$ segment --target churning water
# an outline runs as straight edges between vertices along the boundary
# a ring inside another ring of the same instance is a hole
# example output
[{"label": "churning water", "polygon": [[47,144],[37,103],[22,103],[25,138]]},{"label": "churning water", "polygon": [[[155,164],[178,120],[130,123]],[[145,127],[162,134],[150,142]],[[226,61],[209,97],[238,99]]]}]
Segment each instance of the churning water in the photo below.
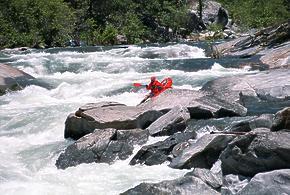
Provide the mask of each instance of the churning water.
[{"label": "churning water", "polygon": [[[174,82],[174,88],[180,88],[197,90],[206,82],[215,78],[239,74],[246,74],[248,69],[240,69],[226,68],[210,59],[206,58],[203,49],[189,44],[172,44],[157,46],[100,47],[72,48],[20,51],[7,49],[0,52],[0,61],[21,69],[35,77],[42,85],[31,85],[20,91],[12,92],[0,97],[0,194],[12,194],[118,194],[142,182],[155,182],[177,178],[189,170],[177,170],[169,168],[166,164],[155,166],[138,165],[134,166],[127,165],[130,159],[123,161],[118,161],[112,165],[104,164],[83,164],[63,170],[58,170],[55,166],[55,162],[59,155],[71,141],[64,139],[64,123],[69,113],[74,112],[83,104],[102,101],[114,101],[130,105],[135,105],[139,103],[147,92],[143,89],[137,89],[133,87],[132,82],[148,83],[150,77],[154,75],[161,80],[165,77],[172,77]],[[142,146],[136,146],[135,152]],[[151,144],[157,139],[150,139]]]}]

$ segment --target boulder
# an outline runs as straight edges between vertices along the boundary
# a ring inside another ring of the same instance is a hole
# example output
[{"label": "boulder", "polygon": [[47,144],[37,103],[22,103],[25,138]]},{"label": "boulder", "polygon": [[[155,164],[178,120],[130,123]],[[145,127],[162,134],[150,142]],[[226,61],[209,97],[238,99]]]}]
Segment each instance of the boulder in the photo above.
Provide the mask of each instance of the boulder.
[{"label": "boulder", "polygon": [[219,190],[221,188],[222,184],[222,176],[214,173],[207,169],[195,168],[194,169],[194,170],[186,174],[185,177],[188,176],[192,176],[196,177],[200,179],[208,185],[217,190]]},{"label": "boulder", "polygon": [[121,193],[121,195],[131,195],[135,194],[154,195],[158,194],[167,195],[182,195],[187,194],[212,195],[216,195],[220,194],[212,188],[210,187],[206,184],[200,179],[193,176],[185,176],[187,177],[183,177],[173,180],[163,181],[159,183],[142,183],[133,188],[128,190],[125,192]]},{"label": "boulder", "polygon": [[186,122],[190,119],[190,115],[187,109],[188,108],[184,108],[179,105],[170,110],[170,111],[159,118],[150,125],[147,129],[149,131],[150,135],[154,136],[159,135],[157,136],[171,135],[179,131],[183,131],[186,127]]},{"label": "boulder", "polygon": [[35,79],[32,76],[22,71],[12,67],[4,64],[0,64],[0,95],[2,95],[4,94],[6,90],[18,90],[25,86],[29,83],[29,81]]},{"label": "boulder", "polygon": [[208,169],[212,167],[212,166],[217,160],[221,152],[227,145],[230,142],[234,139],[235,135],[225,134],[206,134],[200,138],[194,143],[188,147],[184,149],[180,155],[174,158],[173,159],[169,166],[173,168],[183,169],[185,168],[189,169],[193,167],[198,168],[206,168]]},{"label": "boulder", "polygon": [[118,159],[124,160],[125,159],[132,155],[134,149],[133,145],[138,144],[144,144],[148,139],[149,135],[147,131],[141,129],[127,130],[118,130],[110,128],[108,129],[97,129],[92,133],[88,134],[66,148],[64,152],[60,155],[56,162],[57,168],[61,169],[65,169],[69,167],[78,165],[82,163],[111,163]]},{"label": "boulder", "polygon": [[137,107],[142,108],[145,110],[159,110],[165,112],[167,112],[177,105],[187,108],[190,114],[190,117],[194,119],[205,119],[215,117],[217,118],[231,116],[243,116],[246,114],[246,110],[244,107],[237,103],[225,100],[225,99],[218,96],[213,96],[212,94],[205,91],[198,91],[182,89],[169,89],[159,95],[158,98],[153,98]]},{"label": "boulder", "polygon": [[265,49],[265,51],[261,52],[263,54],[261,58],[260,59],[263,64],[267,64],[271,69],[282,68],[290,68],[290,43],[289,41],[285,43],[280,45],[279,47],[274,47]]},{"label": "boulder", "polygon": [[[158,142],[151,145],[147,145],[142,147],[138,152],[132,159],[130,162],[130,165],[141,164],[150,165],[148,166],[154,165],[161,164],[166,161],[173,157],[172,156],[173,149],[177,144],[186,142],[190,139],[194,139],[196,136],[196,134],[192,132],[188,132],[190,133],[177,133],[171,136],[163,141]],[[177,149],[178,148],[175,148],[175,153]]]},{"label": "boulder", "polygon": [[221,78],[211,81],[207,83],[203,86],[202,91],[211,92],[213,96],[224,97],[227,101],[231,102],[233,101],[238,102],[247,108],[248,115],[257,115],[267,113],[271,113],[273,114],[285,107],[290,106],[290,98],[289,100],[290,92],[290,80],[289,73],[290,75],[290,70],[286,69],[284,70],[280,69],[276,70],[265,71],[254,74],[240,76],[236,76]]},{"label": "boulder", "polygon": [[184,132],[191,132],[193,131],[201,134],[206,132],[217,131],[229,131],[235,126],[245,121],[249,121],[256,118],[256,116],[247,116],[243,117],[230,117],[220,118],[202,119],[200,120],[192,119],[187,122],[187,126]]},{"label": "boulder", "polygon": [[259,116],[249,119],[242,121],[238,123],[237,123],[230,128],[229,131],[234,132],[248,132],[253,130],[257,128],[266,128],[270,129],[272,127],[273,119],[274,115],[272,114],[261,114],[263,115]]},{"label": "boulder", "polygon": [[290,107],[287,107],[280,111],[275,114],[273,125],[271,129],[273,131],[278,131],[284,129],[290,129]]},{"label": "boulder", "polygon": [[237,193],[238,195],[253,194],[258,195],[273,194],[290,194],[290,169],[283,169],[279,170],[275,170],[270,172],[260,173],[254,176],[251,180],[242,190]]},{"label": "boulder", "polygon": [[88,104],[82,107],[74,114],[70,114],[66,120],[64,138],[70,138],[77,139],[87,134],[92,132],[96,129],[112,128],[117,129],[133,129],[138,128],[145,129],[165,113],[166,113],[176,106],[187,108],[190,114],[190,117],[198,119],[215,117],[238,116],[246,114],[246,109],[238,103],[232,102],[213,96],[209,93],[190,90],[178,89],[168,89],[157,97],[159,98],[153,98],[146,102],[138,106],[128,106],[114,102],[102,102],[94,104]]},{"label": "boulder", "polygon": [[[203,1],[202,8],[202,20],[206,27],[207,25],[207,28],[210,24],[214,23],[220,25],[221,27],[225,27],[227,25],[229,17],[227,11],[222,7],[220,3],[216,2],[217,1],[205,0],[207,1]],[[199,5],[198,1],[191,1],[190,3],[192,11],[192,12],[197,13],[199,9]]]},{"label": "boulder", "polygon": [[230,175],[225,175],[223,178],[223,185],[221,189],[221,194],[226,195],[234,195],[236,194],[248,184],[251,178],[239,175],[228,174]]},{"label": "boulder", "polygon": [[243,58],[250,58],[258,60],[262,66],[261,65],[261,69],[267,68],[272,69],[289,67],[290,65],[289,61],[290,49],[290,41],[289,43],[290,35],[290,23],[289,22],[276,26],[272,26],[261,30],[255,33],[252,33],[247,35],[228,42],[215,45],[212,46],[212,52],[211,56],[218,58],[222,56],[239,56]]},{"label": "boulder", "polygon": [[222,168],[223,174],[238,174],[251,177],[260,172],[269,171],[277,169],[290,168],[290,158],[289,154],[290,150],[290,133],[286,131],[270,132],[262,129],[258,131],[254,131],[238,137],[234,139],[220,155],[220,159],[222,162]]},{"label": "boulder", "polygon": [[66,120],[65,124],[65,128],[64,137],[69,138],[78,139],[83,136],[94,131],[96,129],[114,128],[115,129],[131,129],[140,128],[144,129],[148,126],[163,114],[162,112],[154,110],[146,110],[133,106],[128,106],[115,102],[102,102],[98,103],[92,104],[87,104],[83,106],[74,114],[70,114]]}]

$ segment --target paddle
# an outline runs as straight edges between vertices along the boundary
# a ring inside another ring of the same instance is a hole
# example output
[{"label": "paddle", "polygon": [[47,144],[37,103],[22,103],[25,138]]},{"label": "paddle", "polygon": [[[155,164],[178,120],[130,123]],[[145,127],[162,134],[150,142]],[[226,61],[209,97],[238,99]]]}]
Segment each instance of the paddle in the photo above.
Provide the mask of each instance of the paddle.
[{"label": "paddle", "polygon": [[132,84],[136,87],[145,87],[147,85],[139,83],[138,83],[134,83]]}]

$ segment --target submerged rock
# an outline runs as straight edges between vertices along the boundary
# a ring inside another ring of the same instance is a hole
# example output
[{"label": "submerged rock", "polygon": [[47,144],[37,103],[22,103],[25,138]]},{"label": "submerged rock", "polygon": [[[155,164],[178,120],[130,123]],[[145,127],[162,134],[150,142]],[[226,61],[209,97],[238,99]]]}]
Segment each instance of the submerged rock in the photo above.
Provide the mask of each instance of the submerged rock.
[{"label": "submerged rock", "polygon": [[290,150],[290,133],[285,131],[271,132],[263,131],[262,130],[248,133],[233,140],[221,154],[220,159],[222,162],[222,168],[223,174],[238,174],[251,177],[260,172],[269,171],[277,169],[290,168],[290,158],[289,154]]},{"label": "submerged rock", "polygon": [[212,166],[217,160],[222,150],[226,148],[227,144],[232,141],[235,137],[235,135],[225,134],[206,134],[200,138],[194,143],[188,147],[184,149],[180,155],[174,158],[173,159],[169,166],[173,168],[183,169],[185,168],[189,169],[194,167],[197,168],[206,168],[208,169],[212,167]]},{"label": "submerged rock", "polygon": [[98,129],[91,133],[81,138],[71,145],[67,147],[65,151],[59,157],[56,162],[57,168],[63,169],[83,163],[103,163],[111,163],[118,159],[124,160],[125,159],[132,155],[134,149],[133,145],[138,144],[144,144],[148,139],[149,135],[147,131],[141,129],[127,130],[118,130],[110,128],[111,129]]},{"label": "submerged rock", "polygon": [[281,169],[279,170],[275,170],[270,172],[260,173],[259,173],[253,177],[249,183],[240,191],[239,191],[238,195],[253,194],[258,195],[273,194],[290,194],[290,169]]},{"label": "submerged rock", "polygon": [[0,95],[2,95],[4,94],[6,90],[18,90],[25,86],[29,83],[29,81],[35,79],[32,76],[22,71],[12,67],[4,64],[0,64]]}]

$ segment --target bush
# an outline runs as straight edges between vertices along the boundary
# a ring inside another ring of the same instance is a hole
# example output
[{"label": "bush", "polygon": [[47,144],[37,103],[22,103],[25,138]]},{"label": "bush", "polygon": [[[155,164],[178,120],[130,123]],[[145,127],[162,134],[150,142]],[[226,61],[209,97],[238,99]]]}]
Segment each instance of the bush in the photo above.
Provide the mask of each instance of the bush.
[{"label": "bush", "polygon": [[236,0],[219,0],[230,12],[233,18],[236,23],[243,26],[247,28],[256,28],[265,27],[280,23],[289,19],[290,18],[290,14],[287,8],[288,4],[287,1],[281,0],[242,0],[244,1]]}]

